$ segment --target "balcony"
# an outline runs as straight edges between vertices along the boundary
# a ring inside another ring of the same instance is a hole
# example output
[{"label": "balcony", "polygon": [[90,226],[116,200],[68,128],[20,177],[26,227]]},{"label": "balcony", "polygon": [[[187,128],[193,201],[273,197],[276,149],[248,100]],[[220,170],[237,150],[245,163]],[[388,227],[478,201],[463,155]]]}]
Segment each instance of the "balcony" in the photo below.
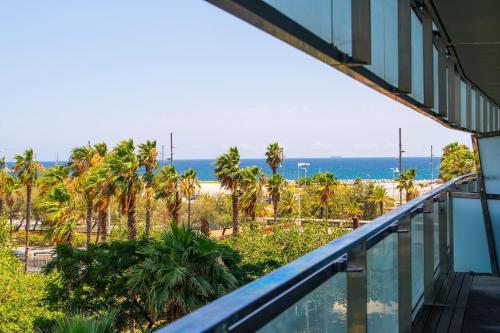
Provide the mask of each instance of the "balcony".
[{"label": "balcony", "polygon": [[476,175],[467,175],[455,179],[375,220],[370,223],[211,303],[158,331],[162,333],[195,332],[334,332],[461,332],[480,332],[479,326],[500,324],[499,316],[488,316],[484,319],[485,314],[498,310],[500,302],[500,278],[489,276],[495,268],[488,254],[489,239],[485,230]]}]

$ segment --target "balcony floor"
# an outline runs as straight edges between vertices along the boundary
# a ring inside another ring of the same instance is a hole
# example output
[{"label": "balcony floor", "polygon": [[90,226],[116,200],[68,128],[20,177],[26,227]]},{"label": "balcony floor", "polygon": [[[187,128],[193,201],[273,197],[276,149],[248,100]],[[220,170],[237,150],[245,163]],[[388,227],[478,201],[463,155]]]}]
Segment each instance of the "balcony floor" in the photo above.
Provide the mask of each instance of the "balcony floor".
[{"label": "balcony floor", "polygon": [[455,332],[471,333],[500,332],[500,281],[500,277],[484,276],[480,275],[474,276],[468,273],[450,273],[439,290],[434,304],[425,304],[421,312],[415,322],[412,332],[423,332],[427,333],[432,332],[440,333],[444,332],[457,333]]}]

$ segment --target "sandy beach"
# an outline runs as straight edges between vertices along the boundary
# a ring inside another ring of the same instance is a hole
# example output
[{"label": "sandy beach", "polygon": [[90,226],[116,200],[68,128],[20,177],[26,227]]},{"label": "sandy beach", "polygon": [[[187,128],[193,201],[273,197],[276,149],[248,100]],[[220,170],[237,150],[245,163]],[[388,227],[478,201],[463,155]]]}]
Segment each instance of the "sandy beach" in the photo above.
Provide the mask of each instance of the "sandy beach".
[{"label": "sandy beach", "polygon": [[[198,193],[201,194],[216,195],[222,193],[228,194],[229,192],[221,187],[219,182],[215,181],[200,181],[200,189]],[[382,180],[363,180],[363,182],[368,182],[370,181],[374,183],[378,186],[382,186],[387,190],[388,194],[395,198],[395,199],[399,199],[399,192],[396,187],[396,183],[390,179],[384,179]],[[431,190],[431,180],[416,180],[415,183],[421,195]],[[441,182],[438,180],[434,180],[432,183],[432,188],[439,186]],[[352,184],[355,180],[339,180],[343,183],[348,184]]]}]

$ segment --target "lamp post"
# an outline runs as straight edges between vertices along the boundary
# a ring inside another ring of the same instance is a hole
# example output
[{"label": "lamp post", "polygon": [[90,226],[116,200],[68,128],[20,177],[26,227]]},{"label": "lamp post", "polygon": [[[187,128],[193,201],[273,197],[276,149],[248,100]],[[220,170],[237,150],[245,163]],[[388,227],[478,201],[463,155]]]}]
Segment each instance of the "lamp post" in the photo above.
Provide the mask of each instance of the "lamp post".
[{"label": "lamp post", "polygon": [[[298,162],[297,165],[297,182],[298,202],[298,221],[300,224],[301,214],[301,206],[300,187],[300,170],[301,168],[305,170],[305,178],[307,175],[307,169],[304,167],[310,166],[310,163],[304,162]],[[304,179],[304,187],[306,184],[306,179]]]}]

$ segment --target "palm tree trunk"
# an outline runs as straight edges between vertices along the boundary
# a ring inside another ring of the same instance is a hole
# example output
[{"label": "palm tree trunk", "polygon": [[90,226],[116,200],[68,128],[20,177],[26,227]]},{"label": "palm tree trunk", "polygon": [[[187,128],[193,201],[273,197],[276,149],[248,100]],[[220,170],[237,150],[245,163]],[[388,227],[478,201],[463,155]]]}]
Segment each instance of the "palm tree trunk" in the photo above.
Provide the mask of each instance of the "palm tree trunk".
[{"label": "palm tree trunk", "polygon": [[384,213],[384,203],[382,202],[379,203],[380,207],[380,212],[382,216]]},{"label": "palm tree trunk", "polygon": [[188,201],[188,227],[191,227],[191,199],[189,196]]},{"label": "palm tree trunk", "polygon": [[0,215],[2,215],[4,210],[4,200],[2,199],[0,199]]},{"label": "palm tree trunk", "polygon": [[354,216],[350,219],[352,219],[352,228],[353,230],[358,228],[359,226],[359,218],[356,216]]},{"label": "palm tree trunk", "polygon": [[233,190],[232,195],[232,217],[233,235],[234,235],[238,234],[239,229],[238,220],[238,212],[239,200],[238,195],[236,190]]},{"label": "palm tree trunk", "polygon": [[127,217],[128,237],[129,240],[136,240],[137,238],[136,221],[136,199],[135,195],[132,195],[129,202],[128,213]]},{"label": "palm tree trunk", "polygon": [[87,237],[86,244],[89,245],[91,241],[92,231],[92,218],[93,208],[93,204],[92,200],[87,200],[86,205],[87,203],[86,214],[86,231]]},{"label": "palm tree trunk", "polygon": [[9,210],[10,229],[10,238],[12,241],[13,225],[13,210],[11,207]]},{"label": "palm tree trunk", "polygon": [[[145,219],[146,224],[145,229],[146,238],[150,239],[151,229],[151,211],[152,209],[151,204],[152,203],[148,202],[146,204],[146,215]],[[147,201],[149,201],[148,199]]]},{"label": "palm tree trunk", "polygon": [[201,229],[203,234],[207,237],[209,237],[210,236],[209,223],[206,217],[201,217],[200,221],[201,223]]},{"label": "palm tree trunk", "polygon": [[31,195],[32,189],[31,185],[27,185],[26,190],[26,214],[25,235],[25,257],[24,272],[27,272],[28,261],[29,247],[29,227],[30,223],[31,203]]},{"label": "palm tree trunk", "polygon": [[69,230],[67,235],[66,242],[67,244],[71,245],[72,242],[74,237],[73,236],[73,230],[71,230],[73,229]]},{"label": "palm tree trunk", "polygon": [[107,225],[107,208],[106,211],[101,211],[99,214],[99,221],[101,234],[101,238],[102,242],[106,242],[107,240],[107,232],[108,234]]},{"label": "palm tree trunk", "polygon": [[276,202],[274,200],[273,203],[273,208],[274,224],[278,223],[277,222],[277,218],[278,206]]},{"label": "palm tree trunk", "polygon": [[97,218],[96,222],[97,226],[97,230],[96,235],[95,244],[98,244],[100,239],[102,226],[99,220],[99,218]]}]

